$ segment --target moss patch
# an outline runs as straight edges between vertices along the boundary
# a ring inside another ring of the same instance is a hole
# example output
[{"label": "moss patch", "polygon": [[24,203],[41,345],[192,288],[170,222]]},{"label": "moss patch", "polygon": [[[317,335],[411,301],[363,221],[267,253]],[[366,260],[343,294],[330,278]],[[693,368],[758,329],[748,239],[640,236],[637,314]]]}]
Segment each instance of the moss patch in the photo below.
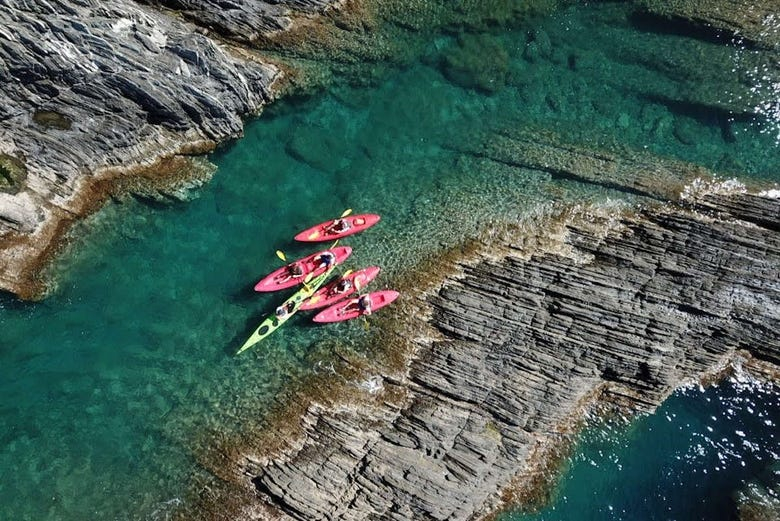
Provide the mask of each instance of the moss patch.
[{"label": "moss patch", "polygon": [[0,191],[10,193],[17,193],[21,185],[27,174],[26,168],[22,160],[6,154],[0,154]]},{"label": "moss patch", "polygon": [[49,129],[68,130],[71,128],[72,122],[68,117],[56,111],[38,110],[33,113],[33,122],[47,130]]}]

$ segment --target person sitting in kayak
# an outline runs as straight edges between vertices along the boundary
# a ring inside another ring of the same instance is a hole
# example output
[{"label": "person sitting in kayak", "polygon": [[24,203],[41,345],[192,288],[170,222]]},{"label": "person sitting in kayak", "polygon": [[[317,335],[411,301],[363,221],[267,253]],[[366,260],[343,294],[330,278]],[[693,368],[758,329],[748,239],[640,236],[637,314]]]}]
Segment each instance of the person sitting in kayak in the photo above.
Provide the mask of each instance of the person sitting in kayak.
[{"label": "person sitting in kayak", "polygon": [[289,265],[282,278],[279,282],[282,283],[294,278],[299,278],[304,275],[304,267],[300,262],[296,262],[290,265]]},{"label": "person sitting in kayak", "polygon": [[334,294],[342,294],[346,293],[351,290],[353,286],[352,282],[349,279],[343,278],[334,286],[333,291]]},{"label": "person sitting in kayak", "polygon": [[358,311],[362,315],[370,315],[372,311],[371,309],[372,305],[371,298],[369,294],[364,294],[355,299],[351,300],[342,310],[342,314],[354,311]]},{"label": "person sitting in kayak", "polygon": [[351,227],[350,222],[344,219],[341,218],[334,220],[334,222],[325,228],[325,233],[339,234],[348,231]]},{"label": "person sitting in kayak", "polygon": [[280,319],[284,318],[294,311],[295,303],[291,301],[285,305],[280,306],[276,308],[275,312],[275,316]]},{"label": "person sitting in kayak", "polygon": [[327,269],[335,265],[336,257],[333,253],[329,251],[325,251],[314,259],[315,262],[318,263],[317,269],[323,268]]},{"label": "person sitting in kayak", "polygon": [[372,303],[371,298],[369,294],[364,294],[359,297],[357,303],[358,309],[361,313],[366,315],[370,315],[372,311],[371,306],[372,308]]}]

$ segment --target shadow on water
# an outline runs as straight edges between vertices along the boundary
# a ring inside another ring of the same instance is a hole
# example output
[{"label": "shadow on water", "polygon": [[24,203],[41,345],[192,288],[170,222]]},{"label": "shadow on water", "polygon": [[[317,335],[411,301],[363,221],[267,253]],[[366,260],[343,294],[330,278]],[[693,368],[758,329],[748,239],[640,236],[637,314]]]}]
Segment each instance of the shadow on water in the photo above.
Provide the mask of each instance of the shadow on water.
[{"label": "shadow on water", "polygon": [[695,39],[705,42],[721,45],[735,43],[746,49],[755,49],[756,45],[748,41],[740,41],[738,36],[730,32],[705,24],[694,24],[684,19],[673,17],[665,17],[642,11],[634,11],[629,16],[629,20],[632,26],[640,31],[661,35],[669,35]]},{"label": "shadow on water", "polygon": [[0,310],[7,310],[10,312],[20,312],[30,311],[41,305],[45,305],[45,302],[40,303],[24,301],[20,299],[13,294],[4,290],[0,290]]}]

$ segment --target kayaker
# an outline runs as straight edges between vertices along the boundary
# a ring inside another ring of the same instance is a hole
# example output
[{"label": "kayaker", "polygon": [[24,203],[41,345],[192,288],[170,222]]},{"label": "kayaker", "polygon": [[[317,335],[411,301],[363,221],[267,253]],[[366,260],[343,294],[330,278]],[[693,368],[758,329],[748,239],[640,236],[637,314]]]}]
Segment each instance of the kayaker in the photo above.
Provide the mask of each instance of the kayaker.
[{"label": "kayaker", "polygon": [[372,311],[371,312],[372,303],[371,298],[369,294],[363,294],[358,299],[358,308],[361,313],[366,315],[370,315]]},{"label": "kayaker", "polygon": [[299,278],[304,275],[304,267],[300,262],[296,262],[289,265],[283,277],[279,282],[285,282],[293,278]]},{"label": "kayaker", "polygon": [[372,303],[371,298],[369,294],[365,294],[360,296],[356,299],[352,299],[347,305],[343,307],[341,313],[347,313],[356,310],[362,315],[370,315]]},{"label": "kayaker", "polygon": [[343,278],[335,285],[333,292],[336,294],[343,294],[351,290],[353,286],[352,282],[349,279]]},{"label": "kayaker", "polygon": [[335,265],[336,257],[333,253],[329,251],[325,251],[314,260],[318,263],[318,270],[323,268],[327,269]]},{"label": "kayaker", "polygon": [[303,276],[304,273],[304,269],[301,263],[297,262],[296,262],[291,265],[289,269],[289,273],[292,278],[297,278]]},{"label": "kayaker", "polygon": [[295,302],[290,302],[285,305],[280,306],[276,308],[275,312],[275,316],[280,319],[284,318],[291,313],[292,313],[295,307]]},{"label": "kayaker", "polygon": [[332,224],[326,227],[325,230],[328,233],[339,234],[348,231],[351,227],[350,222],[344,219],[340,218],[335,220]]}]

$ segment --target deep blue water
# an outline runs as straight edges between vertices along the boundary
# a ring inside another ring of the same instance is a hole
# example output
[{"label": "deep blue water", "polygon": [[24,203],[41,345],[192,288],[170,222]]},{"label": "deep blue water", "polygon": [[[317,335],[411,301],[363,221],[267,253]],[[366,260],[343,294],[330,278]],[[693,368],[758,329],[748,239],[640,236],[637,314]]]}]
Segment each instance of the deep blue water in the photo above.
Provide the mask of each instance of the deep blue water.
[{"label": "deep blue water", "polygon": [[[496,133],[543,128],[576,145],[638,150],[683,160],[748,179],[778,180],[777,121],[767,117],[733,118],[725,110],[668,100],[687,97],[727,103],[743,77],[771,104],[776,98],[766,74],[749,50],[632,26],[624,4],[602,3],[569,8],[545,17],[509,26],[450,25],[426,33],[392,27],[393,38],[408,38],[414,52],[401,60],[369,64],[375,75],[366,80],[364,63],[340,67],[341,76],[312,94],[280,101],[247,125],[245,137],[209,156],[218,168],[212,182],[193,192],[192,202],[161,205],[132,199],[111,203],[73,230],[73,244],[51,269],[59,284],[49,298],[39,303],[21,303],[6,295],[0,298],[0,491],[0,519],[163,519],[185,494],[190,477],[199,470],[194,456],[210,443],[211,433],[237,433],[250,418],[261,418],[276,393],[313,368],[312,350],[325,338],[356,347],[363,338],[361,326],[314,327],[301,315],[243,357],[232,354],[276,301],[273,295],[257,296],[251,288],[260,277],[280,265],[273,250],[282,249],[291,257],[314,251],[289,240],[296,231],[349,209],[381,213],[380,225],[347,241],[356,250],[348,267],[378,264],[384,269],[375,287],[392,286],[393,277],[412,267],[421,256],[475,235],[492,223],[517,222],[553,204],[631,204],[631,194],[573,181],[555,180],[543,172],[512,168],[473,154]],[[709,423],[696,414],[710,407],[721,425],[746,443],[767,446],[775,432],[752,421],[752,415],[724,414],[732,400],[751,400],[753,411],[776,414],[776,393],[725,386],[704,393],[688,392],[671,400],[657,416],[636,421],[626,432],[658,463],[706,448]],[[658,474],[658,485],[642,483],[642,472],[624,474],[620,481],[638,480],[648,518],[699,519],[682,495],[666,505],[664,486],[703,490],[689,504],[699,504],[706,490],[732,490],[734,484],[720,485],[720,461],[705,457],[685,459],[693,474]],[[555,509],[593,507],[593,518],[602,518],[604,504],[625,510],[621,494],[605,482],[595,497],[575,469],[586,465],[577,456],[563,483]],[[631,456],[618,439],[584,438],[581,451],[603,468]],[[681,431],[660,444],[653,422]],[[742,471],[747,480],[766,472],[752,464]],[[663,424],[667,408],[677,420]]]},{"label": "deep blue water", "polygon": [[[567,465],[550,504],[534,513],[516,512],[502,516],[502,520],[626,520],[674,519],[679,520],[738,520],[740,509],[747,509],[747,498],[759,498],[777,510],[780,506],[777,486],[780,473],[780,399],[777,386],[761,383],[743,375],[705,389],[693,385],[678,391],[654,413],[628,422],[618,418],[594,422],[580,437],[575,453]],[[758,496],[749,494],[751,488]]]}]

